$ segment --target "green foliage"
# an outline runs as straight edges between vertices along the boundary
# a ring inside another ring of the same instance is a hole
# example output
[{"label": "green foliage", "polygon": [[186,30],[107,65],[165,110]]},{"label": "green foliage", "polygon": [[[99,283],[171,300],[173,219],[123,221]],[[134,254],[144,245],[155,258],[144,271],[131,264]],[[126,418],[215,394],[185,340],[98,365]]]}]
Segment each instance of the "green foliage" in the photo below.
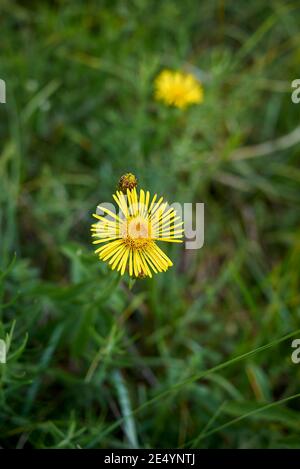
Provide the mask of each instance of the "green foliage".
[{"label": "green foliage", "polygon": [[[242,6],[237,2],[184,0],[36,1],[1,0],[0,77],[7,83],[7,104],[0,106],[0,336],[8,345],[7,364],[0,364],[0,446],[7,448],[171,448],[188,447],[213,448],[299,448],[300,368],[291,362],[291,337],[300,337],[300,276],[299,199],[300,189],[298,107],[291,102],[291,81],[299,76],[300,39],[298,31],[300,12],[297,3],[249,1]],[[96,204],[110,200],[120,176],[128,171],[137,175],[140,186],[167,196],[171,202],[205,202],[205,245],[200,251],[187,251],[175,245],[169,248],[175,267],[151,280],[121,280],[93,255],[89,230]],[[183,111],[162,106],[153,99],[153,80],[163,68],[192,70],[203,82],[205,95],[203,104]]]}]

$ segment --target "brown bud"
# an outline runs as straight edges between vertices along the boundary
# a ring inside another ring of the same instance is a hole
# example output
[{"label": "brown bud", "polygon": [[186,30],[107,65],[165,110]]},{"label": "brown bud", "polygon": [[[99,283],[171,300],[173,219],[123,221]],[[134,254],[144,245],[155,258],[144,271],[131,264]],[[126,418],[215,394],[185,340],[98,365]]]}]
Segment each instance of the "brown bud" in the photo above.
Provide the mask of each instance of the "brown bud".
[{"label": "brown bud", "polygon": [[125,173],[120,179],[118,185],[118,190],[122,191],[125,195],[127,193],[127,189],[131,190],[136,187],[138,182],[136,176],[131,173]]}]

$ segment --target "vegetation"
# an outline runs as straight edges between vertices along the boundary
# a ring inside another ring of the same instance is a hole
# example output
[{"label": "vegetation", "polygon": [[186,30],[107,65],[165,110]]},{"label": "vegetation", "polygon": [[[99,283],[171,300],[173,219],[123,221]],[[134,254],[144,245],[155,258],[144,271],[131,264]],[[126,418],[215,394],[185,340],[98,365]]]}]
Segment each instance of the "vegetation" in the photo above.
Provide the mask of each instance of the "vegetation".
[{"label": "vegetation", "polygon": [[[296,2],[250,0],[243,3],[232,1],[165,0],[35,1],[1,0],[0,77],[6,81],[7,103],[0,105],[0,336],[8,344],[7,364],[0,364],[0,446],[11,448],[300,448],[299,391],[300,365],[291,363],[292,340],[300,337],[300,225],[300,145],[299,108],[291,99],[291,81],[299,77],[300,38],[299,33],[300,9]],[[137,175],[141,187],[165,196],[171,202],[205,202],[205,244],[201,250],[185,250],[183,245],[167,245],[167,251],[175,265],[165,273],[132,282],[114,272],[94,254],[90,236],[91,216],[99,202],[110,201],[121,175],[128,172]],[[201,80],[204,92],[203,102],[181,110],[154,99],[154,81],[163,69],[188,71]]]}]

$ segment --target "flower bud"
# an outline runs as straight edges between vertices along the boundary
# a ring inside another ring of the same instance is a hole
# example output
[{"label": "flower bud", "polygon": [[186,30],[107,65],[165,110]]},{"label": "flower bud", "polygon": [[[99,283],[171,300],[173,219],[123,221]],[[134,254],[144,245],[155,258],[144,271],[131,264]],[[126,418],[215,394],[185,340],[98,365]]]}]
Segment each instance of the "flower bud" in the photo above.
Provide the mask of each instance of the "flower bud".
[{"label": "flower bud", "polygon": [[125,195],[127,193],[127,189],[131,190],[136,187],[138,182],[136,176],[131,173],[125,173],[120,179],[118,185],[118,190],[122,191]]}]

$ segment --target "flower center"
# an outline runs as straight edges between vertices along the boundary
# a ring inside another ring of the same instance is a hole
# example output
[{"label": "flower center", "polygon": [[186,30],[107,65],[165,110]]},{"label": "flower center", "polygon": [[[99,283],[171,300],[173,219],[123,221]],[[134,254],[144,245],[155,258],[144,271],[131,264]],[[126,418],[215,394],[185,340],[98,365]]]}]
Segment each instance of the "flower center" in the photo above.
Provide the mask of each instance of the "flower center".
[{"label": "flower center", "polygon": [[149,220],[139,216],[126,220],[124,230],[123,237],[126,244],[132,248],[137,248],[135,249],[144,248],[152,242],[151,235],[151,228]]}]

